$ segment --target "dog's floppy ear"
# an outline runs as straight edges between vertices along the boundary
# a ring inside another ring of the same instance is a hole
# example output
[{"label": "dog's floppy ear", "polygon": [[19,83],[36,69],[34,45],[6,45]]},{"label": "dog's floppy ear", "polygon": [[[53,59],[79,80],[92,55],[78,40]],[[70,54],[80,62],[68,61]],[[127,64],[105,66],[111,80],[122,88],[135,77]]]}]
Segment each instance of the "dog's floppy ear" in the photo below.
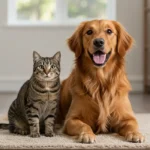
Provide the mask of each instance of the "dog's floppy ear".
[{"label": "dog's floppy ear", "polygon": [[133,39],[127,32],[123,26],[119,23],[114,21],[115,27],[116,25],[117,33],[117,43],[118,41],[117,45],[118,43],[117,48],[117,50],[120,56],[124,57],[126,53],[126,51],[127,51],[131,48],[133,43]]},{"label": "dog's floppy ear", "polygon": [[75,53],[76,58],[78,58],[81,54],[83,48],[82,41],[82,34],[85,24],[85,22],[82,22],[78,27],[71,37],[68,39],[68,45],[71,50]]}]

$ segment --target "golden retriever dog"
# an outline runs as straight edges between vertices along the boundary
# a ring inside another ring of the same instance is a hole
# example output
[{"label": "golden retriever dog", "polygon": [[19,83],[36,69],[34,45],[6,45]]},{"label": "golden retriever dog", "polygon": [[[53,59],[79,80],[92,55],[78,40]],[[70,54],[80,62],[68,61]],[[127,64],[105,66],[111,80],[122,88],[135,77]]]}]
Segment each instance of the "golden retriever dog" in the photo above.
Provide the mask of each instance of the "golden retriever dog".
[{"label": "golden retriever dog", "polygon": [[133,41],[132,37],[127,33],[121,24],[115,21],[103,20],[94,20],[81,23],[77,29],[74,33],[68,40],[68,44],[70,48],[75,54],[75,67],[69,77],[65,80],[62,83],[60,106],[60,113],[65,121],[64,122],[64,132],[69,135],[78,137],[79,142],[88,143],[95,143],[95,134],[105,133],[110,132],[115,132],[125,137],[127,141],[140,143],[144,141],[144,136],[140,133],[138,128],[138,124],[134,115],[128,96],[128,94],[131,89],[130,84],[127,78],[125,71],[125,63],[124,58],[127,51],[131,48]]}]

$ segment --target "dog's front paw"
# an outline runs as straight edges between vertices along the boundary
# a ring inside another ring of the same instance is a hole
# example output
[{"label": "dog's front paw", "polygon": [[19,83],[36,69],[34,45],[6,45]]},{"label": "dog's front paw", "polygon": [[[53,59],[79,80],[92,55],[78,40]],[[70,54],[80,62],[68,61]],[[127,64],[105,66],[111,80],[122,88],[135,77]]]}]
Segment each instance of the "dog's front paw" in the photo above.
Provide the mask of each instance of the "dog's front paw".
[{"label": "dog's front paw", "polygon": [[40,133],[38,133],[32,132],[34,133],[30,133],[30,137],[36,138],[40,137]]},{"label": "dog's front paw", "polygon": [[145,137],[140,133],[138,132],[135,132],[127,134],[126,139],[127,141],[137,143],[141,143],[145,141]]},{"label": "dog's front paw", "polygon": [[82,143],[95,143],[96,142],[96,138],[95,134],[91,133],[81,133],[79,137],[78,141]]}]

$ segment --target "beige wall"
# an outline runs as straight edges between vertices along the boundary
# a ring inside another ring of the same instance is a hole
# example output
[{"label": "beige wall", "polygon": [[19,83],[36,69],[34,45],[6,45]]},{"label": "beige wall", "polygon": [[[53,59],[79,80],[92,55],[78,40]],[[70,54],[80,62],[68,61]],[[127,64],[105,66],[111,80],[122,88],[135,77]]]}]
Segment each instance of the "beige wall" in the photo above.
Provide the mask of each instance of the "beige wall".
[{"label": "beige wall", "polygon": [[[63,26],[55,27],[57,26],[41,27],[11,27],[7,26],[7,21],[6,23],[7,15],[7,0],[0,0],[0,91],[17,91],[20,86],[25,79],[28,79],[31,74],[32,70],[32,51],[36,50],[44,56],[49,56],[53,55],[57,50],[61,51],[62,55],[62,75],[61,73],[62,78],[68,76],[73,65],[73,55],[68,49],[66,43],[66,39],[71,35],[75,28],[76,27],[70,26]],[[127,58],[127,73],[135,91],[142,90],[143,70],[143,0],[117,0],[117,20],[121,22],[126,28],[130,34],[135,38],[136,44],[131,52],[128,53]]]},{"label": "beige wall", "polygon": [[145,10],[143,9],[144,1],[142,0],[117,0],[117,20],[121,22],[132,36],[135,40],[135,44],[132,50],[128,53],[127,57],[126,62],[127,73],[132,84],[134,89],[137,90],[142,90],[143,88],[143,54],[144,50],[143,45],[144,40],[143,39],[143,34],[144,16],[143,11]]}]

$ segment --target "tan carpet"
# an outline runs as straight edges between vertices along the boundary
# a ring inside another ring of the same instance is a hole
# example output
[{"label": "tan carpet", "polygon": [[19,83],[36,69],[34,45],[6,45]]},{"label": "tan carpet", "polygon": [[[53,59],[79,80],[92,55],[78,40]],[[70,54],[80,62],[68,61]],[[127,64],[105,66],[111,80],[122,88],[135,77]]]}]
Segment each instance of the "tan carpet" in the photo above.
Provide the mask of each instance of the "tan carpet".
[{"label": "tan carpet", "polygon": [[116,134],[98,135],[96,138],[96,143],[94,144],[85,144],[77,143],[76,141],[69,137],[61,135],[56,135],[58,136],[50,138],[48,137],[42,136],[39,138],[34,139],[29,137],[30,136],[22,136],[11,134],[6,130],[0,130],[0,149],[150,149],[150,114],[138,114],[136,115],[138,120],[141,132],[145,135],[146,139],[147,140],[143,143],[130,143],[125,141],[124,138]]}]

